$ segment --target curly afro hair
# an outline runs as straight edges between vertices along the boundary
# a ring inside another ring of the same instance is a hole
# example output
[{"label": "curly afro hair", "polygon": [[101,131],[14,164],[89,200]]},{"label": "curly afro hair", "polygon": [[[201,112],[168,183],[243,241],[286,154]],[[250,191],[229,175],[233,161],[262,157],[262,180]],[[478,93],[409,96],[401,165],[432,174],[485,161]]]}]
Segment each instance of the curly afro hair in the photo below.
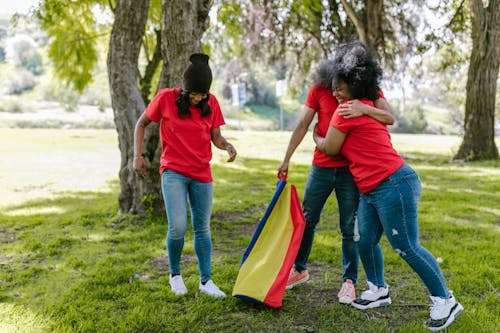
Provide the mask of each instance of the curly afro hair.
[{"label": "curly afro hair", "polygon": [[378,90],[380,90],[379,85],[382,78],[382,70],[378,61],[374,58],[370,48],[359,41],[352,41],[338,46],[336,50],[331,71],[331,75],[332,83],[346,83],[353,99],[365,98],[371,100],[375,100],[379,98]]},{"label": "curly afro hair", "polygon": [[334,59],[329,59],[321,62],[318,66],[316,70],[313,75],[314,82],[318,87],[327,89],[332,90],[332,82],[334,70]]}]

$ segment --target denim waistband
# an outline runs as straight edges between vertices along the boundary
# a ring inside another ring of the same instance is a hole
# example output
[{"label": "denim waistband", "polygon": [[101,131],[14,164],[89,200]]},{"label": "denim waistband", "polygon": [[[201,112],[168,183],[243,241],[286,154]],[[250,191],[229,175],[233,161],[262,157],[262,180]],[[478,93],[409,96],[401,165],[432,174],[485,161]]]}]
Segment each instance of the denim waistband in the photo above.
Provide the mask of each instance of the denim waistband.
[{"label": "denim waistband", "polygon": [[403,178],[407,176],[412,174],[416,174],[415,170],[408,165],[408,164],[405,163],[391,175],[384,180],[383,182],[393,182],[398,181]]}]

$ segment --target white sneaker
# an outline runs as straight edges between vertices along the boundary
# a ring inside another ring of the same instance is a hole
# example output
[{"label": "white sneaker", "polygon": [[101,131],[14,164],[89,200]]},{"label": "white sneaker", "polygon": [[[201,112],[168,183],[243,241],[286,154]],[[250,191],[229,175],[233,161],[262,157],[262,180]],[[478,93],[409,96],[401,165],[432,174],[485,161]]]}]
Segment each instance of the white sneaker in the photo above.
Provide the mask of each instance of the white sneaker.
[{"label": "white sneaker", "polygon": [[450,298],[446,299],[440,297],[430,296],[433,304],[430,310],[430,316],[425,324],[429,330],[434,331],[438,331],[447,327],[462,313],[464,309],[462,305],[456,301],[455,297],[452,295]]},{"label": "white sneaker", "polygon": [[171,289],[174,294],[179,296],[187,294],[187,289],[184,283],[181,275],[178,275],[174,276],[170,275],[169,282]]},{"label": "white sneaker", "polygon": [[199,287],[200,292],[204,293],[215,298],[222,297],[222,298],[226,297],[226,294],[222,291],[219,288],[212,280],[208,280],[204,285],[200,282]]},{"label": "white sneaker", "polygon": [[390,305],[392,303],[389,294],[388,287],[378,287],[369,281],[368,280],[368,285],[369,289],[362,292],[361,297],[354,300],[351,305],[358,309],[365,310],[371,308],[386,306]]}]

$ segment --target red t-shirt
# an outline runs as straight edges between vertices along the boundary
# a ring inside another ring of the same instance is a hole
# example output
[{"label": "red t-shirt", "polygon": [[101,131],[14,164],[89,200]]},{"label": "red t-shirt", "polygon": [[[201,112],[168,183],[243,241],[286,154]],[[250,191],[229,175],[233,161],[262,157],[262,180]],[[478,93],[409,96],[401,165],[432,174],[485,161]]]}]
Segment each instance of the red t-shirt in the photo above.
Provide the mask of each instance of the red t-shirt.
[{"label": "red t-shirt", "polygon": [[[339,104],[332,91],[326,88],[319,88],[316,84],[311,87],[308,93],[305,103],[305,106],[317,112],[318,132],[321,136],[325,137],[332,117]],[[336,167],[343,167],[348,166],[348,162],[342,155],[330,156],[323,153],[315,146],[312,164],[316,166],[329,168]],[[385,98],[383,93],[380,89],[379,94],[380,98]]]},{"label": "red t-shirt", "polygon": [[160,122],[160,135],[162,146],[162,153],[160,161],[160,174],[166,169],[175,171],[188,177],[194,179],[204,182],[212,182],[212,176],[210,166],[210,161],[212,157],[211,144],[211,129],[218,128],[225,123],[219,104],[215,96],[210,94],[208,103],[212,111],[208,117],[201,118],[201,110],[193,106],[190,107],[191,117],[178,118],[178,108],[175,102],[180,91],[178,88],[168,88],[159,91],[145,111],[148,118],[154,122]]},{"label": "red t-shirt", "polygon": [[[316,85],[313,85],[309,91],[305,102],[305,106],[316,111],[318,120],[318,133],[322,136],[326,136],[331,117],[338,106],[338,102],[329,89],[325,88],[320,88]],[[348,165],[347,161],[343,156],[339,155],[333,157],[322,153],[316,146],[315,149],[312,164],[316,166],[329,168],[336,167],[344,167]]]},{"label": "red t-shirt", "polygon": [[[331,120],[330,125],[345,133],[346,137],[341,149],[341,153],[349,162],[349,167],[351,172],[358,187],[362,193],[366,193],[374,189],[386,178],[391,175],[405,162],[392,146],[390,135],[387,126],[368,116],[346,119],[335,113]],[[373,102],[362,98],[360,101],[366,104],[373,106]]]}]

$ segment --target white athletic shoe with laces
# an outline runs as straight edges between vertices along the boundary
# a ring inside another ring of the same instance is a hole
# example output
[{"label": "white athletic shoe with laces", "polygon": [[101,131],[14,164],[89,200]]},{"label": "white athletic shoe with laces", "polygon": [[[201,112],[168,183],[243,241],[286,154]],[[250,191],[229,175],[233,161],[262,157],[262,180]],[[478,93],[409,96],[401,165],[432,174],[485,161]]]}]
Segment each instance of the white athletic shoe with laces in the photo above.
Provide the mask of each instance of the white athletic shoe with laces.
[{"label": "white athletic shoe with laces", "polygon": [[226,297],[226,294],[222,291],[219,288],[212,280],[208,280],[204,285],[200,281],[199,288],[200,292],[201,292],[215,298],[222,297],[222,298]]},{"label": "white athletic shoe with laces", "polygon": [[178,275],[174,276],[170,275],[169,282],[171,289],[174,294],[179,296],[187,294],[187,289],[184,283],[181,275]]},{"label": "white athletic shoe with laces", "polygon": [[447,327],[462,313],[464,309],[462,305],[456,301],[455,297],[452,295],[450,298],[446,299],[439,297],[434,296],[430,296],[433,304],[430,310],[430,316],[425,324],[428,329],[432,331],[438,331],[443,329]]},{"label": "white athletic shoe with laces", "polygon": [[354,307],[361,310],[365,310],[370,308],[374,308],[378,307],[387,306],[391,304],[391,300],[389,296],[389,287],[378,287],[369,281],[368,282],[369,289],[362,292],[361,297],[354,300],[351,304]]}]

